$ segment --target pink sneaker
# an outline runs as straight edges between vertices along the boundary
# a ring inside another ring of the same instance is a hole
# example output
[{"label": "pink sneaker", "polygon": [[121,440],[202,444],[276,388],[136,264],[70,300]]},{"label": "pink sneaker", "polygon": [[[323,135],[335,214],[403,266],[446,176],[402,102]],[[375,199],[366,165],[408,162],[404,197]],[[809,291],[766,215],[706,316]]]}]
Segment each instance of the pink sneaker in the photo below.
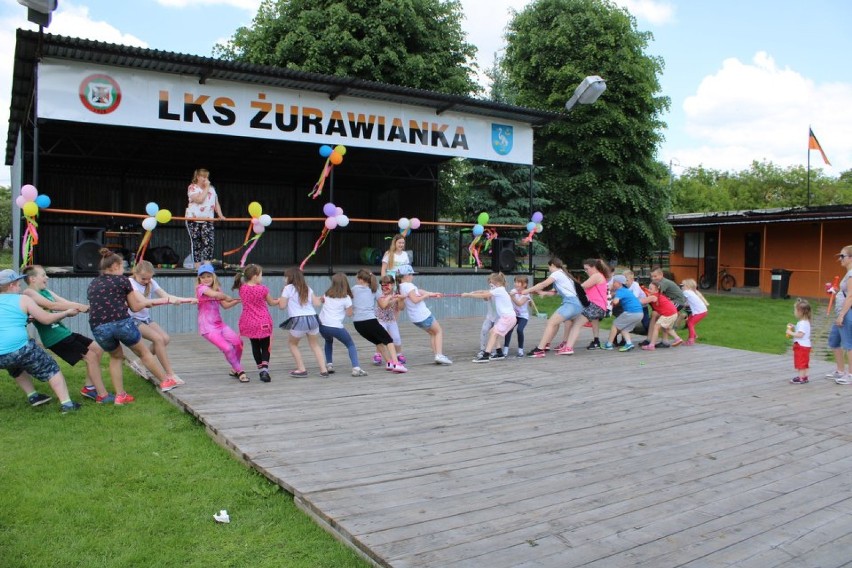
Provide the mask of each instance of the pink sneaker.
[{"label": "pink sneaker", "polygon": [[558,349],[557,349],[556,353],[559,355],[573,355],[574,353],[574,349],[570,347],[566,346],[564,346]]},{"label": "pink sneaker", "polygon": [[116,394],[114,404],[117,405],[123,405],[132,403],[135,401],[134,397],[126,393]]},{"label": "pink sneaker", "polygon": [[373,356],[372,361],[374,366],[379,366],[383,363],[383,359],[380,353],[376,352]]},{"label": "pink sneaker", "polygon": [[652,351],[656,350],[656,347],[654,345],[650,344],[649,345],[645,345],[641,346],[641,349],[647,351]]},{"label": "pink sneaker", "polygon": [[397,358],[399,362],[399,363],[406,364],[407,362],[407,361],[406,357],[402,354],[400,353]]},{"label": "pink sneaker", "polygon": [[171,377],[168,377],[162,381],[159,386],[160,386],[162,392],[167,392],[179,386],[177,382]]},{"label": "pink sneaker", "polygon": [[408,372],[408,370],[403,364],[398,362],[397,364],[393,365],[392,371],[395,373],[399,373],[399,374]]},{"label": "pink sneaker", "polygon": [[562,349],[566,347],[566,342],[564,341],[558,344],[555,349],[557,352]]},{"label": "pink sneaker", "polygon": [[388,360],[385,367],[386,371],[391,372],[393,371],[394,364],[389,361]]},{"label": "pink sneaker", "polygon": [[687,346],[691,346],[695,344],[695,340],[693,339],[689,339],[685,341],[684,345]]}]

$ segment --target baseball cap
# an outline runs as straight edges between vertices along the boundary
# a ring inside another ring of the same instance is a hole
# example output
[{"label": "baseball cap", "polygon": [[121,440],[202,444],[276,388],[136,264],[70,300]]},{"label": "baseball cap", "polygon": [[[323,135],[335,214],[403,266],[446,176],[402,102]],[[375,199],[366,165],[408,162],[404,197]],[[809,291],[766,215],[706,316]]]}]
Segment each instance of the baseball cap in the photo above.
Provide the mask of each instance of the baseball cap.
[{"label": "baseball cap", "polygon": [[213,266],[208,263],[204,263],[206,264],[203,264],[199,267],[197,272],[197,276],[200,276],[205,273],[215,274],[215,270]]},{"label": "baseball cap", "polygon": [[19,274],[11,269],[7,269],[0,271],[0,286],[8,285],[24,278],[24,276]]},{"label": "baseball cap", "polygon": [[618,275],[613,276],[613,282],[618,282],[623,285],[627,285],[627,280],[625,276],[620,274]]},{"label": "baseball cap", "polygon": [[412,266],[407,264],[401,266],[396,270],[396,274],[401,276],[408,275],[416,274],[416,272],[414,271]]}]

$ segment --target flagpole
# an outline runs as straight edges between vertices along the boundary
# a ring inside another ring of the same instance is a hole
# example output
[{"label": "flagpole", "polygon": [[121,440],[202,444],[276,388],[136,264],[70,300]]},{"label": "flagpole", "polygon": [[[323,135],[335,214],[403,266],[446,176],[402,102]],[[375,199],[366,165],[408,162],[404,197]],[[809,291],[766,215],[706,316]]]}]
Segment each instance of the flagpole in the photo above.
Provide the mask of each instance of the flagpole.
[{"label": "flagpole", "polygon": [[811,192],[810,185],[811,180],[810,171],[810,137],[812,130],[809,125],[809,139],[807,163],[807,191],[806,206],[809,207],[810,205],[810,200]]}]

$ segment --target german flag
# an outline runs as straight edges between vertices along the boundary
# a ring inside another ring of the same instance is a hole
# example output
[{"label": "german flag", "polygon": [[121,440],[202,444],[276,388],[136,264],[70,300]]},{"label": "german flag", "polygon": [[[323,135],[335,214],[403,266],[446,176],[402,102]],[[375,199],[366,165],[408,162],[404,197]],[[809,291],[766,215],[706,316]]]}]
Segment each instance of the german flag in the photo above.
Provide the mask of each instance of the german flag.
[{"label": "german flag", "polygon": [[809,150],[819,150],[826,165],[831,165],[826,155],[817,139],[812,131],[809,127],[809,141],[808,146]]}]

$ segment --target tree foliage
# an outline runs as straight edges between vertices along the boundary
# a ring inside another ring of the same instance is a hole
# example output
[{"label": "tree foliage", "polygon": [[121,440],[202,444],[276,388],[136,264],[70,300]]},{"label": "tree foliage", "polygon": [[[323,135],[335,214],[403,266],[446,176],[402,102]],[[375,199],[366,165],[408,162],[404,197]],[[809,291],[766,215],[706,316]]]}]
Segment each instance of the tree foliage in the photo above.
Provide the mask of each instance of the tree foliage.
[{"label": "tree foliage", "polygon": [[220,57],[257,64],[272,65],[291,69],[364,79],[453,94],[472,95],[480,89],[473,80],[475,47],[464,41],[464,33],[460,24],[463,13],[459,0],[263,0],[251,27],[240,27],[227,44],[219,44],[214,51]]},{"label": "tree foliage", "polygon": [[536,137],[536,163],[544,167],[544,196],[553,202],[545,213],[545,230],[541,236],[552,250],[563,257],[574,259],[590,256],[636,258],[658,247],[671,234],[666,218],[670,205],[667,170],[654,157],[664,125],[659,117],[669,105],[669,98],[660,96],[659,76],[663,67],[662,59],[645,54],[651,35],[637,30],[634,18],[608,0],[536,0],[514,16],[508,27],[506,55],[502,63],[518,105],[559,110],[585,76],[596,74],[607,79],[607,90],[595,105],[575,107],[569,116],[542,129]]}]

